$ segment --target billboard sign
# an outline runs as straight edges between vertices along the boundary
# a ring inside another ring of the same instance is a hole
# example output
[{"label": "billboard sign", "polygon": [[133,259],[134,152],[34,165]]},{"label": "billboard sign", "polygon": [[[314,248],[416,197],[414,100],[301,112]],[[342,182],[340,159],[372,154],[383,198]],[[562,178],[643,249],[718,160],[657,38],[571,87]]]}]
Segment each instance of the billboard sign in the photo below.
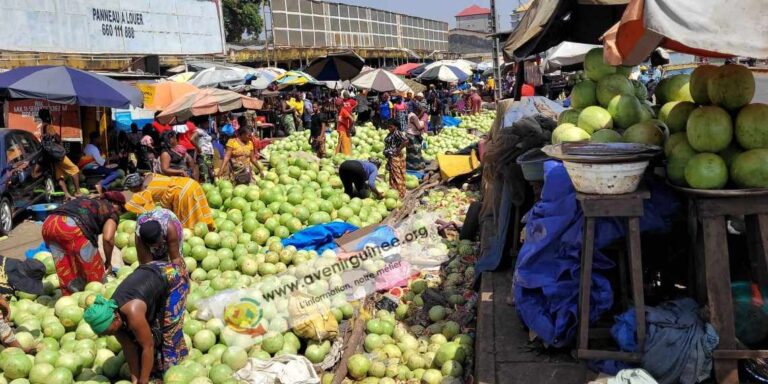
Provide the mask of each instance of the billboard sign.
[{"label": "billboard sign", "polygon": [[223,54],[226,49],[220,0],[0,0],[0,50],[29,52],[70,53],[86,54],[169,55]]}]

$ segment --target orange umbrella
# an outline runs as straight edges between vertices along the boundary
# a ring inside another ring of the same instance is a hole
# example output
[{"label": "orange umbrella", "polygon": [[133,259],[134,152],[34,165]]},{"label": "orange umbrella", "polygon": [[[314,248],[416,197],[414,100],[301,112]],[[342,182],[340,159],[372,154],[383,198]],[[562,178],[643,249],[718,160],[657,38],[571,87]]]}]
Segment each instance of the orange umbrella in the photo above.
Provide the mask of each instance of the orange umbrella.
[{"label": "orange umbrella", "polygon": [[198,91],[198,88],[190,84],[171,81],[167,81],[163,82],[157,83],[151,85],[154,89],[154,93],[150,103],[144,107],[147,109],[162,110],[176,100],[185,95],[191,92]]},{"label": "orange umbrella", "polygon": [[729,6],[719,0],[631,0],[627,6],[621,20],[603,35],[605,50],[604,58],[607,63],[614,65],[637,65],[646,59],[656,47],[661,46],[670,50],[699,56],[716,57],[744,56],[749,57],[768,57],[768,43],[764,36],[766,29],[764,21],[768,12],[764,6],[764,0],[742,0],[735,6]]},{"label": "orange umbrella", "polygon": [[166,107],[156,118],[162,123],[167,124],[171,122],[175,119],[179,121],[185,121],[194,116],[201,116],[208,115],[235,110],[243,108],[248,109],[261,109],[263,104],[261,100],[242,95],[231,91],[213,88],[205,88],[184,95]]}]

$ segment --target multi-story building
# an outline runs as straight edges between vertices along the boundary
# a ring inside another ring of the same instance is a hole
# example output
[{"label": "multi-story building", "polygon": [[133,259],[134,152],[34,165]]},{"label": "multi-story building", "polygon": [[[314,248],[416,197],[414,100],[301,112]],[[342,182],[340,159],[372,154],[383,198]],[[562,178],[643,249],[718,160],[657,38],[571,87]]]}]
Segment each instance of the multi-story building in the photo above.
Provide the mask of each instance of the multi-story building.
[{"label": "multi-story building", "polygon": [[477,5],[473,5],[463,10],[455,16],[456,22],[456,29],[460,29],[487,33],[491,33],[491,10]]}]

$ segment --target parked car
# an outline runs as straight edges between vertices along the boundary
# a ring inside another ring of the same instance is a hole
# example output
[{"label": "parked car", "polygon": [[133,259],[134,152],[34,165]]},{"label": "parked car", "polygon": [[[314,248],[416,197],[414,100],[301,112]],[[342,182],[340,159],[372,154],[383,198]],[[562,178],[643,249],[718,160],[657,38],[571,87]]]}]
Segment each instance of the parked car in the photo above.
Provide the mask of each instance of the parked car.
[{"label": "parked car", "polygon": [[38,139],[30,132],[16,129],[0,128],[0,235],[7,235],[13,227],[13,219],[31,205],[41,202],[50,202],[55,188],[51,170],[44,166],[33,172],[39,165],[43,165],[43,154],[42,147]]}]

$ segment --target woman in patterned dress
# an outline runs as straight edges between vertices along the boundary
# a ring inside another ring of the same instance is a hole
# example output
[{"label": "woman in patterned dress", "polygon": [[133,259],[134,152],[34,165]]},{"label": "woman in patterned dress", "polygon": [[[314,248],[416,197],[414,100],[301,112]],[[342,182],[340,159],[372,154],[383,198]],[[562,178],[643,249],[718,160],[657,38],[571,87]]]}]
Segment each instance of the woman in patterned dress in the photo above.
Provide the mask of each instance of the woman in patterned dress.
[{"label": "woman in patterned dress", "polygon": [[[42,236],[54,259],[62,293],[66,295],[83,290],[88,282],[103,282],[106,270],[111,272],[111,258],[114,247],[114,239],[120,214],[124,213],[125,197],[121,192],[111,191],[97,199],[85,198],[77,198],[64,204],[52,212],[46,219],[42,228]],[[104,262],[99,251],[98,238],[102,234],[105,256]]]},{"label": "woman in patterned dress", "polygon": [[403,149],[408,145],[408,140],[405,135],[400,129],[399,121],[395,119],[390,119],[385,123],[389,132],[384,141],[385,143],[384,154],[387,160],[386,168],[389,174],[389,183],[390,187],[398,191],[401,198],[405,196],[405,184],[406,162],[403,153]]},{"label": "woman in patterned dress", "polygon": [[226,145],[226,150],[222,165],[219,172],[218,177],[221,177],[231,170],[232,180],[235,184],[250,184],[254,175],[253,170],[254,166],[263,176],[264,170],[263,166],[258,160],[258,156],[251,139],[252,135],[252,130],[248,127],[240,127],[236,133],[236,137],[229,139]]},{"label": "woman in patterned dress", "polygon": [[125,206],[126,210],[135,214],[140,215],[159,207],[167,208],[174,212],[180,220],[184,228],[193,229],[197,223],[205,223],[211,231],[215,229],[212,211],[209,205],[204,191],[199,183],[189,177],[170,177],[155,173],[151,173],[142,178],[139,174],[127,175],[123,185],[133,193]]},{"label": "woman in patterned dress", "polygon": [[159,208],[142,215],[137,219],[136,242],[140,266],[121,283],[109,300],[99,296],[84,314],[84,319],[98,335],[115,335],[123,348],[133,382],[148,383],[151,376],[160,377],[171,367],[179,363],[188,353],[182,330],[186,299],[190,286],[188,274],[181,255],[181,245],[183,241],[183,233],[181,224],[173,213],[166,209]]}]

